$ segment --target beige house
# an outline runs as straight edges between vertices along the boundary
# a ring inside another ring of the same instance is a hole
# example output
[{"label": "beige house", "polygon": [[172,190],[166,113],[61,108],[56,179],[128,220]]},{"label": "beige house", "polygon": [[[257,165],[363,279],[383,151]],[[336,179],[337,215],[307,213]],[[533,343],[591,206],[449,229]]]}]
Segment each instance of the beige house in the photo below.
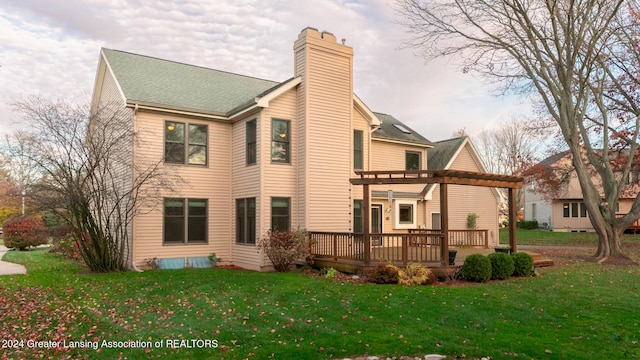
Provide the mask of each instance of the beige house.
[{"label": "beige house", "polygon": [[[583,199],[582,190],[572,164],[572,157],[569,150],[549,157],[539,164],[554,172],[558,177],[563,179],[554,194],[545,194],[536,180],[529,180],[524,193],[525,199],[524,218],[528,221],[538,221],[539,227],[553,231],[568,232],[591,232],[595,231],[590,221]],[[627,186],[622,192],[616,212],[621,216],[629,212],[633,202],[640,190],[638,183],[638,172],[632,172],[630,182],[631,186]],[[638,227],[637,221],[633,226]],[[602,189],[600,193],[604,197]]]},{"label": "beige house", "polygon": [[[501,198],[496,188],[453,185],[449,187],[449,200],[450,204],[449,217],[449,225],[451,229],[469,229],[468,223],[469,217],[476,217],[476,229],[487,229],[488,243],[492,247],[498,245],[499,241],[498,231],[499,221],[498,209]],[[465,136],[433,143],[435,148],[430,150],[428,158],[429,164],[429,169],[438,170],[457,170],[487,173],[487,171],[477,151],[469,137]],[[425,211],[427,220],[425,224],[427,228],[438,228],[440,217],[439,184],[430,184],[425,187],[424,196],[427,201]]]},{"label": "beige house", "polygon": [[[353,93],[353,48],[338,42],[333,34],[306,27],[294,43],[295,65],[292,78],[283,82],[271,81],[109,49],[101,49],[92,103],[93,111],[106,104],[128,109],[128,120],[121,125],[133,127],[139,139],[124,151],[131,154],[131,164],[123,169],[123,178],[130,178],[139,165],[161,160],[161,167],[183,178],[185,183],[163,193],[163,198],[136,213],[130,233],[129,256],[132,268],[143,267],[147,258],[172,259],[173,264],[188,264],[213,252],[225,263],[256,270],[269,270],[270,264],[254,245],[270,228],[352,233],[362,231],[362,187],[350,185],[349,179],[356,176],[356,171],[380,170],[431,169],[431,162],[444,168],[480,171],[484,170],[468,138],[432,143],[390,115],[375,113]],[[371,232],[406,232],[411,229],[437,226],[438,193],[422,184],[372,188]],[[478,213],[478,227],[490,231],[492,244],[497,244],[497,198],[490,189],[453,189],[450,201],[458,213],[450,215],[452,225],[465,228],[468,212]]]}]

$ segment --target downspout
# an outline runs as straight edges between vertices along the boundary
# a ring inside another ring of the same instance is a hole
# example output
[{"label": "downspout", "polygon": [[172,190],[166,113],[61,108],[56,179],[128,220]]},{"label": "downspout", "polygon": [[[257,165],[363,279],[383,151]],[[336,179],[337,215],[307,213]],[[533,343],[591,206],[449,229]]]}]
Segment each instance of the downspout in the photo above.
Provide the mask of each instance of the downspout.
[{"label": "downspout", "polygon": [[[135,226],[134,227],[135,217],[134,215],[131,222],[131,238],[129,241],[130,243],[129,256],[131,263],[132,270],[138,272],[143,272],[143,270],[137,267],[133,261],[134,257],[133,250],[134,252],[133,241],[133,234]],[[135,157],[135,138],[131,149],[131,181],[132,187],[135,178],[135,174],[133,173]],[[137,113],[139,108],[138,103],[136,103],[133,110],[133,117],[132,122],[133,120],[132,128],[134,136],[137,134]]]}]

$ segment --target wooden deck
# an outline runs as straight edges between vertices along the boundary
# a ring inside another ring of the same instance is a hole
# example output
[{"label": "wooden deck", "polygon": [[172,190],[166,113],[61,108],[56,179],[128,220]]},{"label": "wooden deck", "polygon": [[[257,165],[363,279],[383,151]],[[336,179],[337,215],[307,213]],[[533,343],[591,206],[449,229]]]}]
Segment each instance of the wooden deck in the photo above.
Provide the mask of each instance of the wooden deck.
[{"label": "wooden deck", "polygon": [[[311,248],[315,265],[319,267],[331,268],[348,273],[357,273],[362,274],[379,265],[390,263],[402,267],[412,263],[420,263],[427,266],[437,273],[446,271],[450,265],[447,258],[443,260],[441,244],[444,235],[436,230],[422,230],[409,233],[391,234],[371,234],[370,247],[368,255],[365,248],[362,234],[317,232],[310,232],[309,236],[313,244]],[[457,251],[454,266],[460,266],[470,254],[478,254],[487,255],[496,251],[488,246],[486,229],[473,231],[465,230],[458,231],[450,230],[448,249]],[[552,265],[552,260],[544,259],[539,255],[528,251],[534,258],[534,266],[545,266]]]}]

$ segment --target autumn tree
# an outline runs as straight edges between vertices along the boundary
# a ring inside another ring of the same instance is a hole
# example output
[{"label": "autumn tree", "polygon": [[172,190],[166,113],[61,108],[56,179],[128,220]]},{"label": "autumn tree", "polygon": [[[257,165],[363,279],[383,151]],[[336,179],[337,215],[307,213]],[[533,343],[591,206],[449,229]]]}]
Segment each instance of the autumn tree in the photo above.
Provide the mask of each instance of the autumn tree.
[{"label": "autumn tree", "polygon": [[[528,127],[520,119],[514,117],[494,128],[484,130],[477,135],[475,142],[478,146],[478,152],[488,172],[500,174],[522,176],[525,170],[529,168],[536,163],[538,155],[540,152],[540,140],[536,129]],[[517,189],[516,194],[516,204],[518,210],[524,207],[524,193],[522,189]]]},{"label": "autumn tree", "polygon": [[47,209],[58,215],[72,228],[83,260],[90,269],[99,272],[127,270],[130,247],[130,226],[134,216],[142,208],[151,208],[158,202],[160,190],[171,189],[176,179],[161,168],[162,159],[150,162],[132,162],[132,147],[138,139],[133,127],[131,109],[106,105],[90,111],[88,105],[80,105],[63,100],[54,100],[32,97],[15,105],[29,129],[23,136],[39,140],[31,144],[26,152],[28,159],[37,165],[38,172],[47,179],[31,186],[32,196],[43,209]]},{"label": "autumn tree", "polygon": [[[639,112],[637,99],[640,59],[637,38],[640,28],[637,17],[637,2],[631,0],[397,0],[398,10],[403,23],[411,33],[409,45],[420,50],[427,60],[442,57],[457,59],[463,71],[476,73],[486,77],[502,90],[513,90],[538,100],[560,131],[563,139],[572,155],[573,166],[580,183],[590,220],[599,237],[597,257],[604,259],[611,255],[622,255],[620,236],[629,225],[640,216],[640,201],[637,197],[630,211],[623,218],[616,218],[615,211],[620,193],[625,184],[638,148]],[[630,155],[625,163],[612,166],[609,150],[614,145],[613,140],[621,144]],[[596,183],[602,183],[603,197],[599,194]],[[594,169],[595,177],[589,169]]]}]

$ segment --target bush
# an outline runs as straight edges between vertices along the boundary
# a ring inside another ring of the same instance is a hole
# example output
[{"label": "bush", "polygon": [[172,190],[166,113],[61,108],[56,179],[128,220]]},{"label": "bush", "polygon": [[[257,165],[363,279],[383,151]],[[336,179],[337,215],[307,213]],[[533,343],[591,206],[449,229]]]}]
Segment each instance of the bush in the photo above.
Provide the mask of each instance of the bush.
[{"label": "bush", "polygon": [[470,281],[479,282],[485,282],[491,278],[492,269],[491,265],[491,261],[487,257],[480,254],[473,254],[466,258],[462,267],[462,276],[466,279]]},{"label": "bush", "polygon": [[292,231],[286,231],[270,230],[264,238],[259,241],[258,246],[258,251],[264,251],[272,263],[276,271],[281,272],[285,272],[289,271],[291,266],[296,260],[301,258],[306,254],[307,244],[307,232],[303,230]]},{"label": "bush", "polygon": [[23,216],[13,216],[6,219],[2,225],[4,234],[3,237],[4,245],[9,248],[16,248],[20,250],[26,249],[27,247],[47,244],[48,240],[47,230],[44,225],[41,219],[30,215]]},{"label": "bush", "polygon": [[393,265],[381,264],[369,273],[368,278],[369,281],[378,284],[397,284],[399,281],[399,277],[400,269]]},{"label": "bush", "polygon": [[492,272],[491,273],[491,279],[503,280],[509,277],[513,274],[514,270],[514,262],[512,258],[507,253],[499,252],[488,254],[491,265]]},{"label": "bush", "polygon": [[436,282],[436,278],[429,268],[417,263],[413,263],[408,265],[404,271],[399,271],[398,274],[399,279],[398,283],[402,285],[406,285],[410,286],[417,285],[427,285],[432,284]]},{"label": "bush", "polygon": [[530,276],[533,272],[533,267],[534,263],[533,258],[531,255],[524,252],[518,252],[511,254],[514,264],[514,271],[513,276]]},{"label": "bush", "polygon": [[516,223],[516,227],[521,229],[534,230],[539,228],[538,221],[534,220],[532,221],[520,221]]},{"label": "bush", "polygon": [[76,261],[80,261],[81,257],[75,235],[71,232],[67,232],[66,234],[62,235],[57,234],[53,237],[50,252],[58,253],[67,258]]}]

